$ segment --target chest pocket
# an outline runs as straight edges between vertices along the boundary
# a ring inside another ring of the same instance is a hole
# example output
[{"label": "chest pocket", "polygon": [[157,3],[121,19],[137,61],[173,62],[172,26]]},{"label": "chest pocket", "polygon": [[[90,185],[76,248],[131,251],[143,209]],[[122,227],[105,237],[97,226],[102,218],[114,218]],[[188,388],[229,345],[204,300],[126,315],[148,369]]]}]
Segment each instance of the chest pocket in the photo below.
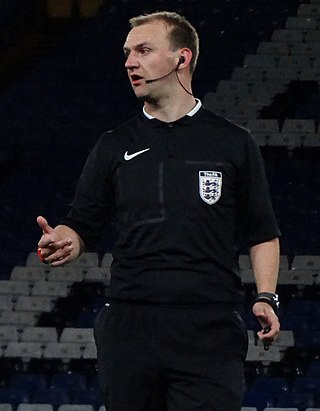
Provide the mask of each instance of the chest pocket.
[{"label": "chest pocket", "polygon": [[156,223],[164,220],[164,207],[163,202],[164,198],[163,189],[163,163],[151,165],[139,165],[131,163],[129,164],[122,164],[118,169],[115,177],[116,199],[119,219],[123,224],[138,225]]}]

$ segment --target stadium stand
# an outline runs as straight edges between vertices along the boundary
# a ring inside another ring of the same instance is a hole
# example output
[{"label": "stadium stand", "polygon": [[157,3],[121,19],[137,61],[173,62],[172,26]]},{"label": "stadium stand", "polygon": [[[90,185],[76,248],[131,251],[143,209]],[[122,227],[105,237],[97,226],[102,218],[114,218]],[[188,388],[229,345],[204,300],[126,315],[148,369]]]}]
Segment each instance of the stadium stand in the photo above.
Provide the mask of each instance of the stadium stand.
[{"label": "stadium stand", "polygon": [[[140,109],[128,86],[123,68],[121,51],[129,16],[164,8],[185,14],[197,26],[202,42],[201,60],[194,80],[195,92],[208,108],[250,129],[259,144],[266,163],[272,197],[283,235],[281,242],[282,251],[278,290],[282,303],[280,311],[282,330],[278,341],[266,352],[256,336],[257,324],[250,311],[254,285],[250,262],[244,249],[239,261],[246,294],[246,304],[241,310],[248,326],[249,347],[246,364],[246,391],[242,411],[320,411],[320,314],[319,197],[320,97],[319,89],[320,69],[320,0],[287,0],[280,3],[274,0],[224,1],[154,1],[53,1],[12,0],[2,2],[0,10],[1,62],[6,61],[0,86],[0,123],[3,137],[0,142],[0,184],[2,196],[0,257],[0,411],[105,411],[98,390],[95,347],[93,342],[92,325],[98,310],[106,303],[112,262],[111,250],[114,232],[112,223],[107,234],[95,250],[90,250],[72,265],[54,270],[40,264],[35,251],[39,235],[35,221],[36,215],[44,213],[54,225],[71,200],[77,178],[87,155],[98,136]],[[22,49],[23,60],[16,58]]]}]

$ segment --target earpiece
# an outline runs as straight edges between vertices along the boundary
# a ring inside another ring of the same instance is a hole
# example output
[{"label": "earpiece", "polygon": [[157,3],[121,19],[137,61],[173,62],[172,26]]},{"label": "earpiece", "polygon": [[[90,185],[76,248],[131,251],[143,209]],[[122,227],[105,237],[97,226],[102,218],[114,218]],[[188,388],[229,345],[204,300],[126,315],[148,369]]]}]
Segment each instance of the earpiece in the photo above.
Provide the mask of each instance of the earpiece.
[{"label": "earpiece", "polygon": [[185,61],[185,60],[184,56],[180,56],[178,64],[179,64],[179,65],[184,63]]}]

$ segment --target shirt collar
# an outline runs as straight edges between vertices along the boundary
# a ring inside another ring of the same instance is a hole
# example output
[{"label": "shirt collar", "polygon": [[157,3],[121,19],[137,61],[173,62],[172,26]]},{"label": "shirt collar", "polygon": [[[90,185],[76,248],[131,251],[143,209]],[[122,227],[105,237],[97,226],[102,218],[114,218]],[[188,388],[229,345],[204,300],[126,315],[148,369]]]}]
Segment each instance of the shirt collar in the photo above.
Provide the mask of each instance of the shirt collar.
[{"label": "shirt collar", "polygon": [[[195,98],[196,104],[194,108],[190,111],[187,114],[187,116],[191,117],[198,112],[202,105],[202,104],[200,100],[201,99]],[[143,107],[143,112],[146,117],[151,120],[154,119],[156,118],[150,115],[150,114],[146,112],[145,107]]]}]

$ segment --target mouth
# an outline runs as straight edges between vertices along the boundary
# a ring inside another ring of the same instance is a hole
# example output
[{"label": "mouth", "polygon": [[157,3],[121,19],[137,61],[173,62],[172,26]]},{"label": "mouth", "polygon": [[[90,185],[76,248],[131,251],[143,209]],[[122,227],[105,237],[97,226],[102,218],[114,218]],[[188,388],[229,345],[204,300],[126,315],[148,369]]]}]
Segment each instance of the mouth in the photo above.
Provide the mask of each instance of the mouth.
[{"label": "mouth", "polygon": [[138,75],[134,74],[130,76],[131,80],[131,82],[133,85],[140,84],[140,83],[143,79],[144,78]]}]

